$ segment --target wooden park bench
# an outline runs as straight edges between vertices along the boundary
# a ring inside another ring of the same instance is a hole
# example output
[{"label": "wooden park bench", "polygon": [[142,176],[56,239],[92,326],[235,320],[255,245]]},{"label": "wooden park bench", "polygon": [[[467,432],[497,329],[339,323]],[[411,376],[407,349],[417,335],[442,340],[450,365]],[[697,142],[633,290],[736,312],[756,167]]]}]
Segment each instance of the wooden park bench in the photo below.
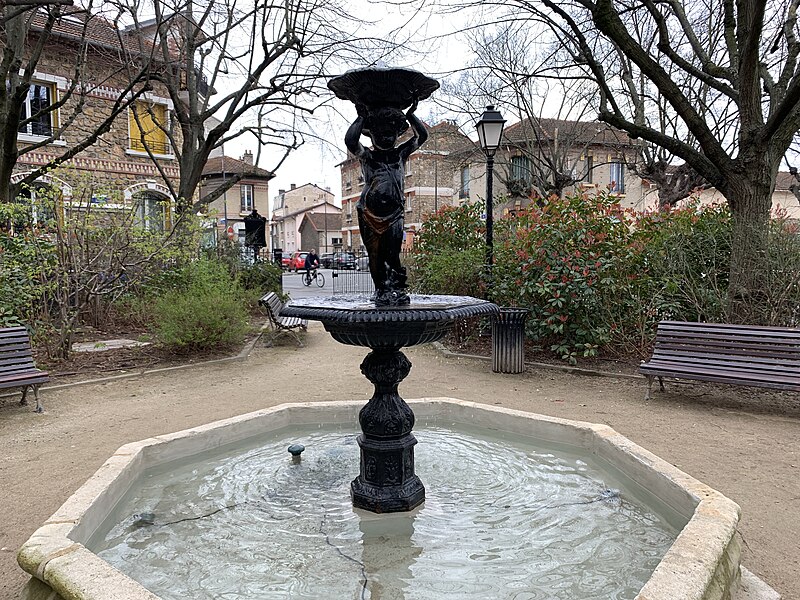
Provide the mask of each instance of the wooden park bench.
[{"label": "wooden park bench", "polygon": [[22,387],[21,405],[27,405],[27,396],[29,388],[33,388],[36,404],[36,413],[43,413],[43,405],[39,397],[39,388],[41,384],[50,381],[48,373],[35,367],[33,360],[29,335],[25,327],[0,328],[0,389],[7,388]]},{"label": "wooden park bench", "polygon": [[650,400],[654,377],[658,377],[661,390],[664,390],[662,377],[669,377],[785,390],[800,391],[800,329],[722,324],[663,321],[658,324],[653,355],[648,361],[641,364],[638,370],[647,377],[648,385],[645,400]]},{"label": "wooden park bench", "polygon": [[299,346],[303,348],[304,344],[297,333],[297,329],[307,330],[308,321],[297,317],[285,317],[279,316],[284,305],[279,296],[273,292],[269,292],[262,297],[259,301],[259,305],[264,308],[269,320],[272,331],[265,339],[265,345],[272,346],[275,339],[282,334],[289,334],[293,335]]}]

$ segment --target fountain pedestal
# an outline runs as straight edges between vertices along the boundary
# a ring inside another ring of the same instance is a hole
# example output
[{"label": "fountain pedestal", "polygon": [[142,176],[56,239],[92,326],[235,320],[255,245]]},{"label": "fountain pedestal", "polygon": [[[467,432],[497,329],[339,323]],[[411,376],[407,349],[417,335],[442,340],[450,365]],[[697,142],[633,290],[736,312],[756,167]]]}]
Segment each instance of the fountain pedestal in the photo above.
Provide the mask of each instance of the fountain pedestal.
[{"label": "fountain pedestal", "polygon": [[399,383],[410,373],[411,363],[401,351],[402,347],[435,341],[443,337],[456,321],[467,317],[497,314],[498,308],[490,302],[469,297],[411,295],[411,305],[379,308],[365,296],[349,296],[329,298],[308,298],[290,302],[282,310],[281,315],[321,321],[332,337],[341,343],[372,348],[361,364],[361,371],[375,387],[374,395],[358,414],[362,433],[358,439],[360,450],[360,472],[351,485],[352,500],[355,507],[378,513],[411,511],[425,500],[425,487],[414,471],[414,447],[418,441],[413,435],[414,413],[398,393]]},{"label": "fountain pedestal", "polygon": [[353,506],[378,513],[408,511],[421,504],[425,497],[425,489],[414,469],[414,447],[417,441],[411,432],[415,421],[413,412],[398,393],[398,385],[409,373],[412,364],[399,349],[375,349],[361,363],[361,371],[375,387],[374,395],[358,414],[362,433],[357,440],[361,451],[360,474],[351,484]]}]

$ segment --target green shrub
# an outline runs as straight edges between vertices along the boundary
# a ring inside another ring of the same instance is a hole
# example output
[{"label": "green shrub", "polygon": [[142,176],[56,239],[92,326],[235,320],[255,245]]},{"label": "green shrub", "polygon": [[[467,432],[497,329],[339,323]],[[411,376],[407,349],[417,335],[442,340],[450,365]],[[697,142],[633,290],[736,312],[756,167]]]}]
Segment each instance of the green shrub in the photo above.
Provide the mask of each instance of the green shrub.
[{"label": "green shrub", "polygon": [[[4,327],[25,324],[33,327],[44,318],[48,303],[48,295],[54,290],[55,284],[53,277],[57,261],[55,245],[48,238],[39,235],[40,232],[30,229],[22,230],[12,234],[10,230],[4,230],[0,226],[0,327]],[[20,204],[0,204],[0,224],[10,222],[25,214],[28,207]]]},{"label": "green shrub", "polygon": [[484,257],[483,249],[474,247],[462,250],[444,249],[437,254],[431,254],[421,260],[417,257],[416,267],[412,273],[412,288],[423,293],[429,293],[473,296],[482,294],[484,266]]},{"label": "green shrub", "polygon": [[183,267],[180,274],[181,288],[168,291],[157,297],[153,305],[153,318],[156,337],[167,347],[175,351],[185,351],[214,349],[233,346],[242,342],[248,327],[245,300],[241,289],[231,277],[224,265],[206,260],[201,260]]},{"label": "green shrub", "polygon": [[483,268],[485,257],[484,223],[481,219],[481,204],[465,204],[457,207],[445,207],[430,216],[423,224],[415,240],[411,260],[407,262],[412,288],[423,293],[467,295],[483,295]]},{"label": "green shrub", "polygon": [[627,254],[629,233],[624,212],[613,197],[606,195],[591,197],[578,195],[564,198],[552,197],[540,206],[533,206],[521,215],[499,220],[492,297],[497,303],[527,308],[531,311],[526,325],[528,334],[560,356],[574,363],[578,355],[592,356],[610,339],[609,325],[599,318],[607,295],[612,288],[620,257]]},{"label": "green shrub", "polygon": [[638,251],[633,255],[635,268],[641,275],[639,282],[652,289],[653,279],[658,283],[652,293],[660,293],[667,299],[669,308],[660,314],[653,315],[658,319],[672,319],[690,321],[714,321],[725,320],[729,268],[731,253],[732,218],[727,205],[700,205],[696,202],[692,202],[679,209],[664,213],[647,213],[639,216],[634,226],[633,244]]},{"label": "green shrub", "polygon": [[261,296],[269,292],[273,292],[280,293],[282,288],[281,280],[282,276],[281,268],[271,263],[263,261],[260,261],[253,264],[244,266],[239,270],[237,280],[240,286],[245,290],[252,291]]}]

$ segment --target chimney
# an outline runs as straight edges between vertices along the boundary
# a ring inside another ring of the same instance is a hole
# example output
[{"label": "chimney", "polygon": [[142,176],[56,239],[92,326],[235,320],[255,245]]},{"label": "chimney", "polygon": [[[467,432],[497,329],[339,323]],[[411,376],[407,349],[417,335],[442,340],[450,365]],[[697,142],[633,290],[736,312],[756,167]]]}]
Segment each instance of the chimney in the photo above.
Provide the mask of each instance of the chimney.
[{"label": "chimney", "polygon": [[245,163],[252,166],[253,164],[253,155],[251,151],[248,150],[247,149],[241,157],[240,160]]},{"label": "chimney", "polygon": [[290,189],[292,190],[296,189],[296,184],[292,183],[290,185]]},{"label": "chimney", "polygon": [[283,196],[286,192],[286,190],[284,189],[279,189],[279,195]]}]

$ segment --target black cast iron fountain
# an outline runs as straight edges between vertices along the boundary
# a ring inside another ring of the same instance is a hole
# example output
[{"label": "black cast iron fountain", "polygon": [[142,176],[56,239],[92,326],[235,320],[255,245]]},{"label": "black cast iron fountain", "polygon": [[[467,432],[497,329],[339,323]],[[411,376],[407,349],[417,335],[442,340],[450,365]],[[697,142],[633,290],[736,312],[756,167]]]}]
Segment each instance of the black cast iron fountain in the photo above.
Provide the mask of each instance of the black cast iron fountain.
[{"label": "black cast iron fountain", "polygon": [[[409,373],[411,364],[400,348],[440,340],[456,321],[467,317],[497,314],[498,309],[493,303],[471,297],[410,295],[406,293],[406,272],[399,259],[402,241],[404,204],[404,160],[428,138],[425,126],[413,115],[418,102],[429,97],[439,86],[437,81],[410,69],[373,67],[353,70],[331,80],[328,86],[338,97],[355,103],[358,116],[348,130],[345,140],[349,150],[360,159],[364,178],[364,189],[357,205],[360,232],[369,256],[370,273],[377,289],[373,297],[308,298],[290,302],[281,314],[320,321],[333,338],[341,343],[372,348],[361,365],[361,371],[375,387],[374,395],[359,413],[360,474],[351,484],[353,506],[377,513],[410,511],[425,500],[425,489],[414,468],[414,413],[398,393],[398,385]],[[410,139],[395,147],[397,140],[410,123],[413,133]],[[363,134],[372,138],[373,148],[362,147],[359,137]]]}]

